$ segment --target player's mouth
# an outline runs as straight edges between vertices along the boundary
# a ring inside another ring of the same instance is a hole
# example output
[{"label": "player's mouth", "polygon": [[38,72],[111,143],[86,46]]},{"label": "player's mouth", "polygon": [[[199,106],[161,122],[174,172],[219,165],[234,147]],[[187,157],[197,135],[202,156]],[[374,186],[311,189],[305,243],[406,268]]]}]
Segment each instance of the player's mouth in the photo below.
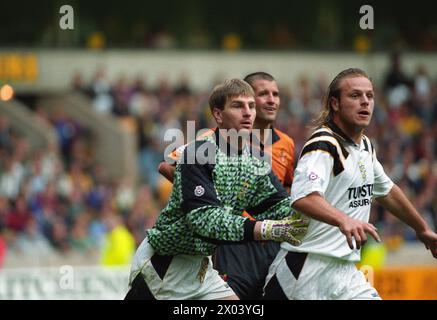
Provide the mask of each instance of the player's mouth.
[{"label": "player's mouth", "polygon": [[275,113],[277,109],[276,107],[271,107],[270,106],[262,108],[269,113]]},{"label": "player's mouth", "polygon": [[366,110],[361,110],[363,111],[358,112],[359,117],[362,118],[368,118],[371,114],[370,112]]},{"label": "player's mouth", "polygon": [[247,129],[251,129],[252,127],[252,122],[250,121],[244,121],[240,123],[242,125],[240,126]]}]

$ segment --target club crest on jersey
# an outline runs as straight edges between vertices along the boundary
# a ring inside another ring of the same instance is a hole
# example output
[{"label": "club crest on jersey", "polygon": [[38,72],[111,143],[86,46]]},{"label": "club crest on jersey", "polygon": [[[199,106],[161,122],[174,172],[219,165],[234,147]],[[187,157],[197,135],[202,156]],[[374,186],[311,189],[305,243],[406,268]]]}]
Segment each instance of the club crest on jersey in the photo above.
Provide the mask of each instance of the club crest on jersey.
[{"label": "club crest on jersey", "polygon": [[242,188],[237,197],[237,198],[240,202],[244,198],[249,187],[249,183],[248,182],[244,182]]},{"label": "club crest on jersey", "polygon": [[358,164],[362,179],[364,180],[362,181],[365,181],[367,177],[367,174],[365,166],[362,162],[361,159]]},{"label": "club crest on jersey", "polygon": [[205,189],[201,186],[196,186],[195,191],[194,189],[194,194],[198,197],[202,196],[205,193]]},{"label": "club crest on jersey", "polygon": [[282,149],[279,157],[281,162],[281,163],[286,164],[286,151]]},{"label": "club crest on jersey", "polygon": [[318,179],[319,178],[318,175],[313,172],[312,171],[309,175],[309,177],[308,177],[310,181],[314,181]]}]

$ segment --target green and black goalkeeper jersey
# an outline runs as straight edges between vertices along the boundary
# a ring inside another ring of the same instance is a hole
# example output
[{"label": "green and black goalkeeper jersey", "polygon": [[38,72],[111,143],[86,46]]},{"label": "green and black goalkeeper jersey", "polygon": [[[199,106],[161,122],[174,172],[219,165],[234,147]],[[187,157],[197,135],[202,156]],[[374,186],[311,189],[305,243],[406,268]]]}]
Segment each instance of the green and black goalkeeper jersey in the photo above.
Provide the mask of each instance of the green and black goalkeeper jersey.
[{"label": "green and black goalkeeper jersey", "polygon": [[[232,153],[228,144],[218,143],[220,137],[218,130],[215,134],[207,137],[203,140],[192,142],[194,146],[187,146],[182,157],[176,167],[173,190],[168,203],[161,213],[154,227],[148,231],[148,241],[159,255],[175,255],[179,254],[200,255],[211,255],[219,244],[241,243],[252,240],[255,223],[240,214],[245,210],[258,220],[269,219],[280,219],[291,215],[290,197],[272,172],[268,162],[260,160],[251,154],[251,150],[247,146],[237,153]],[[194,151],[196,155],[193,164],[184,164]],[[214,161],[204,164],[211,156]]]}]

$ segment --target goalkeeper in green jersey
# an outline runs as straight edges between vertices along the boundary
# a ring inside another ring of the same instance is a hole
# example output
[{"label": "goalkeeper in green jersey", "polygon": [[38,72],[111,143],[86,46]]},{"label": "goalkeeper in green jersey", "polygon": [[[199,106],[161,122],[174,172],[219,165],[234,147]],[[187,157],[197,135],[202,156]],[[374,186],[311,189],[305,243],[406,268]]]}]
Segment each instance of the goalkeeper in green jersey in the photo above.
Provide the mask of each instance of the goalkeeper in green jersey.
[{"label": "goalkeeper in green jersey", "polygon": [[[290,205],[290,197],[272,172],[269,163],[256,155],[254,144],[249,141],[256,113],[253,89],[245,81],[232,79],[214,88],[209,100],[210,108],[218,126],[214,134],[193,142],[186,147],[183,154],[176,167],[173,189],[169,202],[162,212],[153,228],[148,231],[146,237],[139,247],[133,261],[129,281],[129,290],[125,299],[239,299],[233,291],[212,267],[211,256],[218,245],[256,241],[271,240],[299,245],[307,227],[308,222],[294,215]],[[241,215],[244,209],[254,217],[255,221]],[[234,132],[238,132],[238,138],[232,139]]]}]

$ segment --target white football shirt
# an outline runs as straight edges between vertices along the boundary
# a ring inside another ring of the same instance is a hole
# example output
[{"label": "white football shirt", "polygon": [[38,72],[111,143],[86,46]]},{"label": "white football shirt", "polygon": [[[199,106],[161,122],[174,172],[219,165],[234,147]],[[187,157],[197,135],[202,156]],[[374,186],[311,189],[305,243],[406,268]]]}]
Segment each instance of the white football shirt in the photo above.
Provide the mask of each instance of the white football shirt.
[{"label": "white football shirt", "polygon": [[[333,206],[355,219],[368,222],[370,213],[371,203],[373,198],[387,195],[394,185],[390,178],[386,175],[381,165],[378,161],[373,147],[367,137],[363,135],[360,145],[356,144],[339,129],[335,124],[331,122],[314,132],[303,148],[295,173],[291,191],[292,205],[295,201],[317,191]],[[297,247],[283,242],[280,247],[290,251],[303,252],[309,252],[339,258],[350,261],[360,261],[360,250],[350,249],[345,235],[336,227],[311,218],[308,230],[302,241],[301,245]]]}]

